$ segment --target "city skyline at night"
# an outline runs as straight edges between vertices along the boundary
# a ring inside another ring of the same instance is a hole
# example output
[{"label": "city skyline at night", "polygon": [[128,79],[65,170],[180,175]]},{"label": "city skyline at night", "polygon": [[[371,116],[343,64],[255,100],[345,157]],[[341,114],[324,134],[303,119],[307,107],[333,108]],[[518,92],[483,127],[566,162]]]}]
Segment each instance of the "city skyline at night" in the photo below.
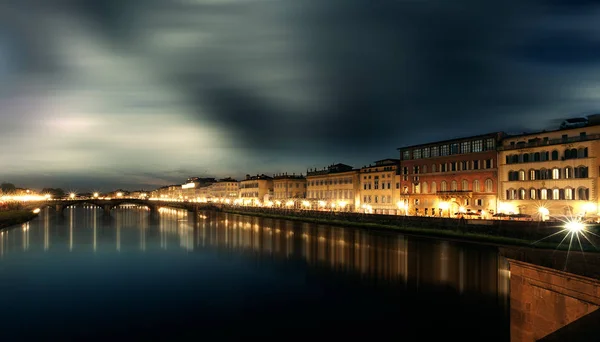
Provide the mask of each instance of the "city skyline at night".
[{"label": "city skyline at night", "polygon": [[600,107],[596,93],[598,68],[594,41],[597,31],[594,14],[600,7],[589,1],[511,1],[493,6],[474,1],[447,4],[433,1],[400,1],[374,5],[367,1],[219,1],[118,1],[24,0],[15,5],[0,4],[0,145],[0,180],[31,188],[56,187],[75,190],[148,189],[176,183],[191,176],[243,178],[245,174],[301,173],[338,162],[359,168],[377,159],[396,158],[398,147],[497,131],[516,133],[556,128],[562,119],[596,114]]}]

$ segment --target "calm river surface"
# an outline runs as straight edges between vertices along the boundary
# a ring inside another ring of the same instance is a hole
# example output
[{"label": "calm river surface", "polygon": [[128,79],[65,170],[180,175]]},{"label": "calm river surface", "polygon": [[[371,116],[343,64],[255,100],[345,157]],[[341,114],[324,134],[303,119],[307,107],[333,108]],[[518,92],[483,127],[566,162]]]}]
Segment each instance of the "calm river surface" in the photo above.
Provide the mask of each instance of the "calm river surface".
[{"label": "calm river surface", "polygon": [[28,341],[34,339],[48,341],[131,340],[238,340],[260,337],[264,340],[366,340],[385,338],[407,341],[437,338],[490,341],[509,341],[508,291],[509,282],[504,260],[494,248],[436,240],[419,239],[398,234],[373,233],[356,229],[210,212],[196,216],[183,210],[161,209],[159,216],[151,217],[148,210],[135,207],[116,208],[107,219],[99,208],[66,208],[62,218],[47,208],[33,221],[0,232],[0,341]]}]

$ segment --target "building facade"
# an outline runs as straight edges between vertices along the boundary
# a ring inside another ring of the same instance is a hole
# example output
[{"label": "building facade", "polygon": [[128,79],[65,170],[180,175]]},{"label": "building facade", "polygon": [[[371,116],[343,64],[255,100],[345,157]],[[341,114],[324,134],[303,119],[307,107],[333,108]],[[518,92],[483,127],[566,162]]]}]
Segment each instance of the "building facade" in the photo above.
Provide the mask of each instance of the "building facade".
[{"label": "building facade", "polygon": [[312,209],[328,210],[351,211],[356,211],[360,206],[360,170],[344,164],[335,164],[321,170],[309,170],[306,177],[307,185],[307,202],[304,203]]},{"label": "building facade", "polygon": [[237,180],[230,178],[225,178],[219,180],[215,183],[209,186],[209,197],[213,199],[219,200],[231,200],[235,199],[239,197],[239,183]]},{"label": "building facade", "polygon": [[397,214],[399,209],[396,203],[398,199],[394,194],[397,190],[396,180],[397,172],[399,168],[399,159],[386,159],[377,161],[373,165],[366,166],[360,169],[360,188],[361,208],[365,213],[386,214]]},{"label": "building facade", "polygon": [[273,199],[278,201],[293,199],[306,199],[307,183],[306,178],[302,175],[294,175],[282,174],[280,175],[275,175],[273,178],[273,182],[274,194]]},{"label": "building facade", "polygon": [[477,217],[488,218],[497,212],[498,170],[497,147],[505,133],[497,132],[488,134],[400,148],[400,200],[398,204],[405,213],[411,215],[454,217],[458,215],[469,215]]},{"label": "building facade", "polygon": [[549,216],[580,215],[596,215],[598,204],[598,182],[599,172],[598,154],[600,150],[600,124],[581,127],[507,137],[499,148],[500,202],[500,211],[508,214],[515,213],[531,215],[535,218],[545,219]]},{"label": "building facade", "polygon": [[269,201],[273,193],[273,178],[263,174],[254,176],[246,175],[246,179],[239,182],[239,197],[244,205],[261,205],[266,202]]}]

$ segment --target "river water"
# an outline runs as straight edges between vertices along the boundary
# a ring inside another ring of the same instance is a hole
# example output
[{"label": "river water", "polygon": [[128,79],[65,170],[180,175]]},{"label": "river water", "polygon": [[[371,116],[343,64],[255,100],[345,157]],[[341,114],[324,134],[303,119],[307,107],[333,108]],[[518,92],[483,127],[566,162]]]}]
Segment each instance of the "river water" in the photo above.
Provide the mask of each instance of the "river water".
[{"label": "river water", "polygon": [[144,208],[128,207],[114,209],[108,218],[98,207],[66,208],[62,217],[48,208],[31,222],[4,230],[0,234],[0,341],[42,340],[47,341],[132,340],[240,340],[258,337],[264,340],[365,340],[387,338],[406,341],[458,338],[462,340],[509,341],[508,289],[509,277],[504,260],[493,247],[411,237],[394,233],[377,233],[364,230],[212,212],[195,215],[182,210],[164,209],[156,216]]}]

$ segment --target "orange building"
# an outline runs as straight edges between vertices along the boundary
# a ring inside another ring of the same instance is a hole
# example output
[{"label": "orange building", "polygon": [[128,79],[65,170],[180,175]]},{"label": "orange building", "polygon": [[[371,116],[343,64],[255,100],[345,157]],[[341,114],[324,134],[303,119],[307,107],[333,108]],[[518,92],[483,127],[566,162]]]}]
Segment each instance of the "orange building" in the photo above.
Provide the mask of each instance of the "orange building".
[{"label": "orange building", "polygon": [[505,133],[497,132],[488,134],[461,138],[400,148],[400,201],[399,206],[404,210],[405,214],[414,215],[455,217],[460,213],[473,217],[488,217],[497,211],[498,173],[498,153],[496,149]]}]

